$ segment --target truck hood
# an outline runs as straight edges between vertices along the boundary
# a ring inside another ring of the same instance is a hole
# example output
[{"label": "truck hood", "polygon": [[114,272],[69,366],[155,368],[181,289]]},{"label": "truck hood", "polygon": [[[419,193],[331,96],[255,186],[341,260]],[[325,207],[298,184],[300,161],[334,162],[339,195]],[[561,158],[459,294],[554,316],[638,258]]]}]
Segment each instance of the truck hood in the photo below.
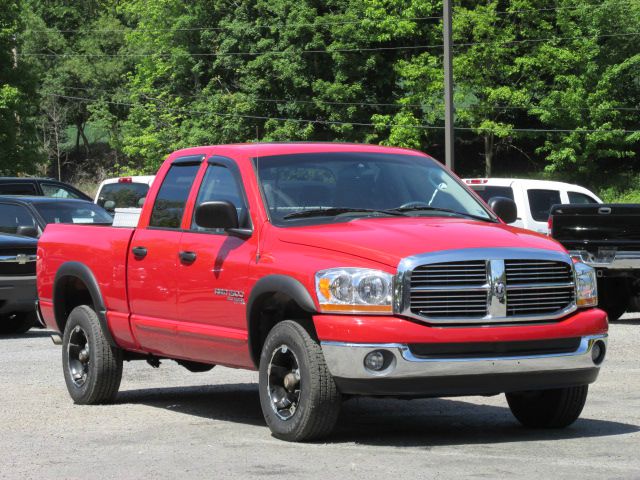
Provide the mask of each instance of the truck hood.
[{"label": "truck hood", "polygon": [[546,236],[530,231],[505,225],[457,218],[452,219],[439,217],[421,217],[401,218],[393,217],[360,219],[347,222],[312,226],[283,228],[279,229],[278,238],[284,242],[330,250],[364,258],[396,268],[402,258],[422,253],[459,249],[509,247],[543,249],[564,252],[563,246]]}]

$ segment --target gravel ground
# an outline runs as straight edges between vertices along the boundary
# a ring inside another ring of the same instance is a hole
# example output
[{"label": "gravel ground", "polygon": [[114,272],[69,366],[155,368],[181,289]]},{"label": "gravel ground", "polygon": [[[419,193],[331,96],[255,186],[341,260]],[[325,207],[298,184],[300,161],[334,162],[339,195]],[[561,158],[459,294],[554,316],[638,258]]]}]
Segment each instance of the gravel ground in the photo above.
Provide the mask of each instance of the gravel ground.
[{"label": "gravel ground", "polygon": [[289,444],[272,438],[262,418],[256,387],[257,373],[217,367],[209,373],[192,374],[168,360],[157,370],[142,362],[125,363],[125,372],[117,404],[106,406],[74,406],[69,398],[61,372],[61,350],[51,342],[46,331],[33,331],[23,336],[0,339],[0,478],[122,479],[229,478],[237,479],[280,476],[291,478],[446,478],[463,475],[480,478],[640,478],[640,333],[640,315],[634,314],[611,326],[609,354],[597,383],[593,385],[583,415],[572,427],[559,431],[538,431],[521,428],[511,416],[503,396],[452,399],[400,400],[355,399],[345,403],[336,433],[324,444]]}]

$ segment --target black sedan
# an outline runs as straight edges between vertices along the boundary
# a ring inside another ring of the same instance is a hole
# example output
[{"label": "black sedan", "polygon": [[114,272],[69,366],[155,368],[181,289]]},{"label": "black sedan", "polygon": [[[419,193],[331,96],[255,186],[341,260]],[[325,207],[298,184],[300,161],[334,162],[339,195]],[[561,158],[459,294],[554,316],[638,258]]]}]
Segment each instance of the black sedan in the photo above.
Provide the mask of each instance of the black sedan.
[{"label": "black sedan", "polygon": [[85,200],[62,199],[42,197],[20,197],[0,196],[0,333],[24,333],[35,324],[36,272],[35,268],[37,240],[48,223],[105,224],[112,224],[112,218],[103,208]]}]

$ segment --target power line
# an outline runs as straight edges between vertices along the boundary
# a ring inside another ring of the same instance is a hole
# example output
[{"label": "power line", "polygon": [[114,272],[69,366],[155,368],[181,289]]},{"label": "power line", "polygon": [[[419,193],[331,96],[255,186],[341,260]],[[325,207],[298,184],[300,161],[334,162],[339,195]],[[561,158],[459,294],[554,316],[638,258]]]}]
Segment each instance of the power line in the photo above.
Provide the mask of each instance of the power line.
[{"label": "power line", "polygon": [[[435,44],[433,45],[420,45],[377,47],[366,47],[335,49],[286,50],[270,50],[259,52],[238,52],[186,53],[190,56],[195,57],[249,56],[255,56],[271,54],[275,55],[290,54],[319,54],[350,53],[430,49],[441,49],[444,44]],[[489,45],[493,46],[528,43],[538,43],[550,41],[559,41],[580,39],[584,40],[589,39],[631,36],[640,35],[640,32],[628,32],[624,33],[617,33],[594,35],[586,35],[567,37],[552,37],[502,41],[496,42],[492,41],[478,42],[456,43],[453,48],[467,47],[478,45]],[[90,54],[68,53],[46,53],[25,52],[17,54],[21,56],[44,57],[61,57],[104,58],[128,58],[153,57],[172,58],[175,54],[152,53],[134,54]]]},{"label": "power line", "polygon": [[[397,127],[424,130],[443,130],[444,126],[425,125],[383,124],[360,122],[337,121],[313,119],[304,119],[258,115],[253,115],[234,113],[227,113],[208,111],[197,111],[190,109],[177,109],[169,107],[159,106],[163,109],[168,112],[178,113],[189,116],[194,115],[210,115],[222,117],[236,117],[257,120],[271,120],[288,122],[333,125],[370,126],[368,127],[389,128]],[[611,130],[595,129],[548,129],[526,128],[512,128],[511,131],[518,132],[559,133],[621,133],[625,134],[640,133],[640,130],[631,130],[615,129]],[[108,104],[133,107],[138,106],[145,106],[145,104],[125,102],[119,102],[88,98],[55,94],[47,94],[47,96],[85,102],[96,102],[101,101]],[[476,131],[479,129],[468,127],[456,127],[455,130],[466,131]]]},{"label": "power line", "polygon": [[[243,92],[231,92],[231,94],[240,94],[247,95],[249,100],[261,103],[270,103],[283,104],[290,103],[302,105],[316,105],[321,104],[326,105],[349,106],[381,107],[410,108],[423,108],[425,104],[417,103],[399,103],[355,102],[343,102],[328,100],[312,100],[261,98],[251,97],[250,94]],[[576,108],[549,106],[552,110],[572,111],[576,110],[583,111],[600,110],[619,111],[631,111],[635,112],[640,111],[640,107],[596,107],[590,108],[580,107]],[[79,90],[85,92],[95,91],[102,92],[112,95],[123,92],[132,93],[138,93],[131,90],[125,90],[117,91],[98,88],[78,87],[73,87],[65,86],[62,90]],[[490,108],[496,110],[531,110],[535,108],[547,108],[540,105],[532,105],[528,107],[503,106],[499,105],[489,105],[478,108]],[[208,98],[200,94],[198,95],[180,95],[181,98],[192,98],[202,100]],[[164,101],[163,99],[150,97],[144,96],[152,100]],[[458,110],[462,110],[473,109],[473,107],[460,107]]]},{"label": "power line", "polygon": [[[264,29],[302,27],[318,27],[338,25],[360,24],[368,22],[377,23],[392,21],[412,21],[441,20],[443,16],[427,16],[405,17],[400,16],[392,17],[390,16],[382,18],[360,17],[352,20],[336,21],[329,21],[281,23],[270,25],[260,25],[254,24],[250,27]],[[600,3],[593,3],[574,6],[556,7],[551,7],[535,9],[524,9],[508,11],[497,11],[493,14],[504,16],[540,12],[572,10],[591,7],[597,7],[603,5]],[[139,32],[179,32],[202,31],[227,31],[233,28],[231,25],[222,27],[206,27],[202,26],[196,27],[160,28],[162,27],[146,28],[135,28],[130,31]],[[123,29],[47,29],[29,30],[30,33],[122,33],[127,27],[123,27]],[[629,3],[623,0],[620,4]]]}]

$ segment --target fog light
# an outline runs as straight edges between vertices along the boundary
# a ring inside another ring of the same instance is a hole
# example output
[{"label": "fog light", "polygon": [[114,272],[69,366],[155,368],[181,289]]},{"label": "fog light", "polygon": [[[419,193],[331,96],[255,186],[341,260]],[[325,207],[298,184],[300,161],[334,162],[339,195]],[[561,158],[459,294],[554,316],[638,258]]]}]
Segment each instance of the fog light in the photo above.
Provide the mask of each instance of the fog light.
[{"label": "fog light", "polygon": [[385,366],[385,357],[382,351],[376,350],[378,351],[373,351],[367,354],[364,360],[364,365],[368,370],[377,371],[381,371]]},{"label": "fog light", "polygon": [[594,364],[598,365],[602,363],[605,357],[606,349],[604,342],[599,340],[593,344],[591,353]]}]

